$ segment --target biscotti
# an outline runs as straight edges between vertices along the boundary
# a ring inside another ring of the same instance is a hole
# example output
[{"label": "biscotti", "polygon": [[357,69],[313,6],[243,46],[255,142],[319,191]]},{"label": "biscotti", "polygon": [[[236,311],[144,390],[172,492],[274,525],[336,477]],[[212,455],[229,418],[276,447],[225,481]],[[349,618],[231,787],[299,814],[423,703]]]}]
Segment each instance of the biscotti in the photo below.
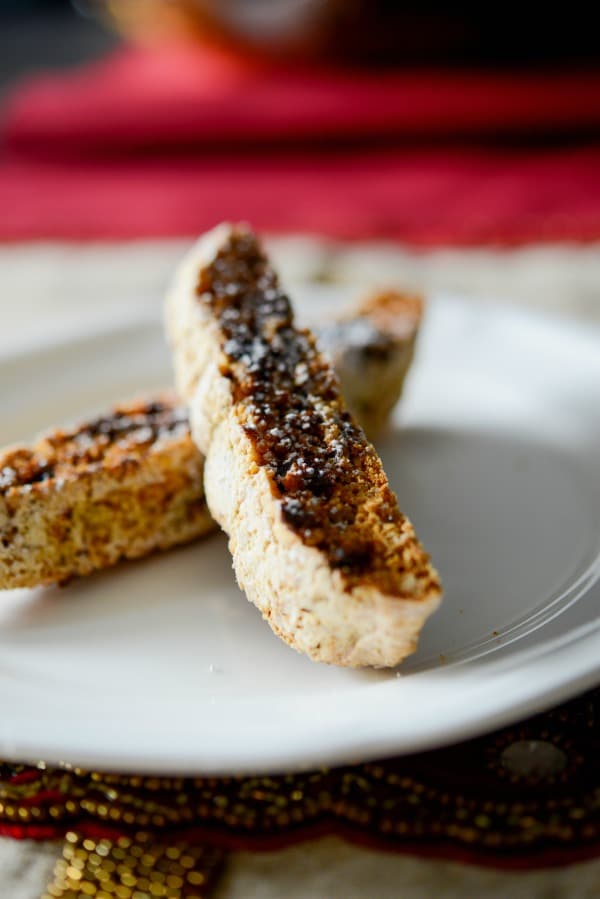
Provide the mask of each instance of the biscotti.
[{"label": "biscotti", "polygon": [[38,586],[112,566],[122,558],[132,559],[200,537],[215,528],[202,491],[203,459],[191,439],[185,409],[170,395],[152,401],[119,406],[106,415],[69,430],[55,430],[40,438],[33,446],[12,447],[0,453],[0,588]]},{"label": "biscotti", "polygon": [[296,329],[291,305],[254,234],[246,228],[222,225],[203,237],[180,265],[167,299],[167,328],[173,352],[177,386],[189,405],[193,439],[205,456],[205,493],[210,511],[229,536],[234,568],[240,585],[280,637],[315,660],[349,666],[394,666],[414,650],[422,625],[442,599],[439,580],[409,521],[400,511],[377,454],[345,406],[336,374],[310,331]]},{"label": "biscotti", "polygon": [[[205,507],[201,455],[190,438],[186,408],[174,393],[120,406],[73,429],[54,429],[32,445],[0,451],[0,483],[4,483],[4,498],[0,500],[0,588],[37,585],[84,574],[112,565],[121,558],[134,557],[190,541],[207,534],[215,526]],[[399,293],[383,292],[369,297],[319,329],[320,339],[339,375],[348,404],[368,433],[380,432],[400,394],[420,320],[420,301]],[[110,503],[117,504],[117,514],[110,512],[105,493],[113,483]],[[166,493],[163,503],[145,502],[146,497],[158,496],[161,490]]]}]

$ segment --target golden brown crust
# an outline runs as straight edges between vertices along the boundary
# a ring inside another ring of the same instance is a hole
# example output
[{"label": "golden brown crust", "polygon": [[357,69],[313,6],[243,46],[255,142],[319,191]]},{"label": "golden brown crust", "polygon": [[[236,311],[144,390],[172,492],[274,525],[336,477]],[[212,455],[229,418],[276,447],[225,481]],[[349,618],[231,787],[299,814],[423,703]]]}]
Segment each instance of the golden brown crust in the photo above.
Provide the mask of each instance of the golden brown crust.
[{"label": "golden brown crust", "polygon": [[[119,405],[109,412],[71,428],[50,430],[32,446],[18,446],[0,453],[0,587],[28,586],[66,578],[113,564],[119,552],[129,558],[195,539],[212,529],[205,502],[201,476],[194,485],[186,472],[202,469],[203,459],[190,438],[187,410],[174,393],[164,393],[153,398]],[[320,331],[357,416],[368,431],[375,431],[386,418],[399,393],[398,373],[408,340],[403,343],[395,338],[393,315],[388,333],[371,323],[371,311],[377,312],[377,296]],[[43,561],[41,549],[35,549],[35,532],[43,521],[48,542]],[[129,518],[126,530],[114,508],[127,509]],[[72,539],[74,508],[78,516],[77,539]],[[110,500],[96,498],[111,484]],[[84,496],[96,497],[84,505]],[[187,514],[175,514],[178,506]]]},{"label": "golden brown crust", "polygon": [[424,308],[424,301],[421,295],[408,293],[393,289],[381,289],[374,291],[362,301],[356,311],[357,317],[366,317],[385,335],[390,339],[405,341],[414,339],[422,320]]},{"label": "golden brown crust", "polygon": [[[377,457],[345,410],[337,383],[309,333],[297,330],[290,319],[288,299],[282,294],[254,237],[245,230],[222,224],[201,238],[179,266],[167,297],[166,317],[178,388],[188,401],[193,438],[205,457],[205,488],[209,509],[228,535],[237,581],[271,626],[289,645],[318,661],[347,666],[394,666],[414,650],[420,629],[442,599],[439,582],[407,519],[399,515]],[[283,511],[296,490],[300,515],[317,513],[318,545],[309,545],[303,525],[288,522]],[[370,561],[351,557],[346,566],[347,534],[379,546],[369,547]],[[332,463],[323,474],[309,462],[335,459],[337,439],[349,456],[340,476]],[[349,522],[338,522],[330,503],[337,493],[355,515]],[[327,546],[320,542],[326,527],[333,538]],[[337,566],[330,561],[335,550],[343,552]],[[319,513],[331,513],[321,525]],[[392,585],[388,594],[378,582]]]},{"label": "golden brown crust", "polygon": [[186,409],[173,394],[164,394],[152,400],[142,400],[115,407],[108,413],[69,429],[54,429],[41,436],[33,447],[19,446],[4,451],[0,456],[0,493],[9,496],[12,490],[26,487],[31,491],[42,491],[40,485],[50,480],[76,477],[78,473],[90,471],[95,464],[109,469],[138,462],[161,441],[168,440],[190,433]]},{"label": "golden brown crust", "polygon": [[173,397],[165,396],[149,404],[139,402],[115,408],[110,414],[69,430],[55,430],[41,437],[32,447],[16,447],[0,453],[0,588],[34,586],[88,573],[114,564],[121,558],[135,558],[188,541],[215,528],[207,509],[202,486],[203,460],[190,438],[186,415]]},{"label": "golden brown crust", "polygon": [[212,261],[200,269],[196,292],[198,303],[216,324],[220,350],[219,371],[230,384],[234,412],[254,450],[256,463],[267,471],[273,497],[280,502],[282,520],[307,545],[323,553],[331,569],[340,571],[346,591],[358,585],[374,587],[388,596],[406,597],[409,574],[412,600],[439,590],[439,582],[407,519],[400,511],[377,454],[346,408],[335,373],[311,332],[295,328],[291,306],[255,236],[245,228],[236,228],[222,241]]}]

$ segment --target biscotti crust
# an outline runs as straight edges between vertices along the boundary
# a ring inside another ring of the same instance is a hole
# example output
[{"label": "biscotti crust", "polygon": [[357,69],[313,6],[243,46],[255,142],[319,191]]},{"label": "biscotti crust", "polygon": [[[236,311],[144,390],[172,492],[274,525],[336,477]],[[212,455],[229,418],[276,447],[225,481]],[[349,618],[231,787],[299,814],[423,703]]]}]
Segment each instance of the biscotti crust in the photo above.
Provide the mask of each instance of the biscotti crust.
[{"label": "biscotti crust", "polygon": [[194,440],[205,456],[205,490],[210,511],[227,533],[237,579],[248,598],[258,607],[274,631],[292,647],[319,661],[347,666],[394,666],[413,650],[424,622],[441,602],[440,582],[409,522],[400,512],[376,454],[345,408],[335,376],[310,333],[295,328],[288,302],[255,237],[245,229],[222,225],[202,237],[178,269],[167,300],[167,325],[174,358],[177,386],[188,402]]},{"label": "biscotti crust", "polygon": [[209,532],[215,527],[206,505],[202,485],[203,459],[190,438],[185,410],[173,397],[165,396],[150,403],[138,402],[113,409],[111,413],[72,429],[51,431],[40,438],[32,447],[16,447],[0,453],[0,588],[36,586],[86,574],[115,564],[122,558],[135,558],[185,542]]},{"label": "biscotti crust", "polygon": [[[201,477],[192,485],[184,470],[201,470],[202,459],[190,436],[187,408],[174,394],[164,394],[137,402],[121,403],[108,412],[69,429],[55,429],[45,434],[33,447],[22,446],[0,452],[0,496],[16,489],[12,527],[5,526],[0,553],[1,586],[37,586],[37,578],[60,580],[113,564],[119,546],[125,556],[136,556],[202,537],[210,530]],[[418,322],[407,321],[404,295],[396,295],[389,322],[375,323],[381,308],[377,294],[348,310],[342,317],[318,328],[320,345],[324,345],[342,383],[344,395],[368,433],[381,430],[400,392],[407,350],[412,344]],[[85,479],[87,494],[93,496],[107,477],[107,471],[121,472],[118,495],[111,497],[120,509],[136,507],[137,534],[147,528],[155,532],[157,540],[147,539],[134,546],[121,531],[122,523],[106,504],[76,502]],[[154,502],[145,503],[127,491],[137,489],[137,484],[155,480],[156,454],[161,443],[170,469],[168,493],[157,507],[160,491],[154,486]],[[57,550],[49,544],[46,564],[40,564],[39,554],[26,549],[35,543],[30,527],[37,528],[45,516],[47,530],[61,539],[59,566]],[[69,540],[74,501],[78,509],[78,542]],[[188,515],[174,515],[179,503],[188,509]],[[381,303],[389,310],[389,293],[381,294]],[[178,482],[183,495],[171,492]],[[52,508],[59,517],[52,522],[49,518]],[[56,494],[66,491],[63,503]],[[129,480],[123,474],[127,467],[131,476]],[[79,491],[72,486],[75,478],[79,484]],[[17,517],[23,530],[13,524]],[[26,516],[23,505],[32,507]],[[181,461],[184,471],[176,468]]]},{"label": "biscotti crust", "polygon": [[219,326],[220,372],[230,382],[235,414],[254,450],[255,461],[267,470],[273,496],[279,500],[283,521],[308,546],[319,549],[333,569],[339,570],[348,591],[358,583],[373,585],[388,595],[407,596],[407,568],[410,572],[409,595],[415,595],[414,581],[422,581],[425,592],[433,583],[432,571],[394,497],[378,456],[346,408],[335,371],[319,349],[313,333],[295,328],[290,303],[253,234],[237,229],[221,247],[212,263],[201,270],[196,289],[198,303],[207,307]]}]

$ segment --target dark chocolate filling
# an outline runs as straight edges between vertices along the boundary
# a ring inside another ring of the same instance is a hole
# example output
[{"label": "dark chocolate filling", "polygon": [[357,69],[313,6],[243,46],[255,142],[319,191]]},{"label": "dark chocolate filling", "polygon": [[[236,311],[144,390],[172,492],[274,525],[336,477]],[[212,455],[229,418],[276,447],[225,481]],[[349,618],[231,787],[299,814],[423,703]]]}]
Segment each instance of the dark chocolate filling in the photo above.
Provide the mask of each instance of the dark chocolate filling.
[{"label": "dark chocolate filling", "polygon": [[0,470],[0,492],[16,487],[36,484],[55,477],[62,466],[83,465],[101,461],[107,450],[118,444],[125,451],[134,447],[142,449],[165,437],[190,431],[186,408],[165,400],[130,407],[118,408],[108,415],[99,417],[71,430],[59,430],[44,436],[37,449],[18,448],[7,458]]},{"label": "dark chocolate filling", "polygon": [[257,461],[269,471],[273,495],[281,500],[282,518],[304,541],[325,554],[331,566],[342,571],[347,587],[364,580],[363,574],[387,592],[400,593],[404,552],[397,551],[400,532],[408,526],[388,485],[381,463],[362,431],[346,410],[335,373],[318,349],[312,333],[295,328],[291,306],[253,233],[237,228],[218,253],[213,263],[202,270],[197,287],[198,301],[209,308],[221,331],[221,374],[231,380],[236,413],[253,446]]},{"label": "dark chocolate filling", "polygon": [[145,438],[143,442],[155,441],[164,436],[172,433],[182,426],[189,427],[186,408],[182,406],[176,406],[166,401],[157,401],[140,405],[134,409],[116,409],[108,415],[99,417],[86,423],[73,431],[63,433],[61,440],[76,441],[94,440],[98,438],[105,438],[110,442],[137,434]]}]

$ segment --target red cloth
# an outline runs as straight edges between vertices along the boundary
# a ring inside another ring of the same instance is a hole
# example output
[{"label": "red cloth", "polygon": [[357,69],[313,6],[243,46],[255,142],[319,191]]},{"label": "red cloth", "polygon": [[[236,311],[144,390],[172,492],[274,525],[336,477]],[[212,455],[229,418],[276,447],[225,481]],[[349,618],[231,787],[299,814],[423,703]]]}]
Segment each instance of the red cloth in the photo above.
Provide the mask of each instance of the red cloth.
[{"label": "red cloth", "polygon": [[[600,238],[600,148],[593,143],[562,149],[526,148],[523,139],[551,135],[583,138],[600,132],[600,71],[565,74],[365,72],[289,68],[261,65],[217,52],[127,49],[78,72],[41,77],[19,87],[5,106],[0,164],[0,239],[22,239],[46,237],[91,238],[193,234],[224,218],[245,219],[264,231],[301,230],[353,238],[392,237],[419,244],[517,242],[541,240],[588,240]],[[480,142],[500,136],[508,140],[503,149]]]}]

